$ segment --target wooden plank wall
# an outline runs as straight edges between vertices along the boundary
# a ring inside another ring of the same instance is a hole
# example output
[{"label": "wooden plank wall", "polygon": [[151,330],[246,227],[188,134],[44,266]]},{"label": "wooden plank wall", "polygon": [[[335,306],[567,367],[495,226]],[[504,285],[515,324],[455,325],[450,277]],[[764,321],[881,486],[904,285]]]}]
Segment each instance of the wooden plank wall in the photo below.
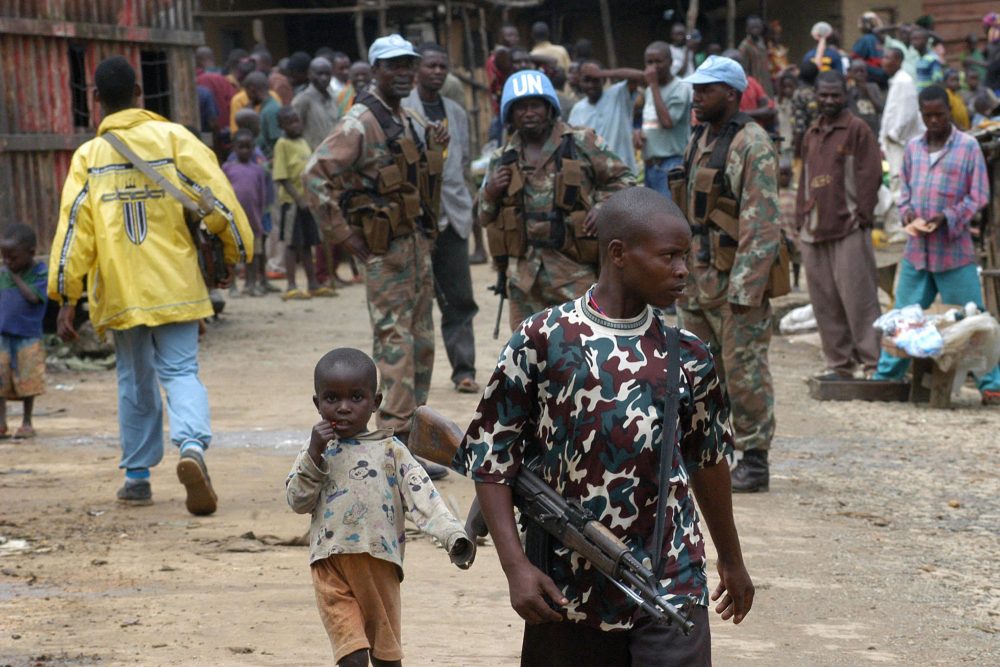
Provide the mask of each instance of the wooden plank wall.
[{"label": "wooden plank wall", "polygon": [[959,57],[965,49],[965,36],[971,32],[979,36],[981,47],[986,39],[982,26],[982,18],[987,13],[1000,10],[998,3],[987,0],[923,0],[923,14],[933,16],[935,20],[935,32],[945,41],[947,60],[954,66],[959,65]]},{"label": "wooden plank wall", "polygon": [[[30,224],[37,230],[40,254],[47,252],[57,222],[60,194],[74,149],[94,135],[102,117],[93,99],[94,72],[101,61],[116,54],[125,56],[141,77],[141,51],[164,51],[169,64],[171,95],[171,121],[198,126],[198,108],[194,77],[194,47],[201,42],[201,33],[194,31],[194,0],[0,0],[0,226],[11,220]],[[82,47],[89,113],[86,127],[74,124],[70,45]]]}]

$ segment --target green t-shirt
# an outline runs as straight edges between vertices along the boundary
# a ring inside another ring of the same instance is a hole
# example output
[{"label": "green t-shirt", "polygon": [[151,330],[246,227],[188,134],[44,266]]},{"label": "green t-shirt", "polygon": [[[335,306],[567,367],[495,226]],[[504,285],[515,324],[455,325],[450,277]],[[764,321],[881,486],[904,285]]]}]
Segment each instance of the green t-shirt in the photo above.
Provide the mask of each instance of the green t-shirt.
[{"label": "green t-shirt", "polygon": [[[302,137],[295,139],[280,137],[275,144],[272,166],[272,178],[276,182],[287,179],[295,192],[301,195],[305,192],[301,179],[305,166],[312,154],[312,150],[306,140]],[[279,203],[296,203],[283,186],[279,186]]]},{"label": "green t-shirt", "polygon": [[[644,159],[679,157],[683,156],[690,136],[690,122],[692,89],[690,85],[675,77],[667,84],[657,88],[649,87],[646,91],[642,117],[642,131],[645,138],[643,153]],[[662,126],[657,115],[653,95],[660,94],[667,107],[673,126],[669,129]]]}]

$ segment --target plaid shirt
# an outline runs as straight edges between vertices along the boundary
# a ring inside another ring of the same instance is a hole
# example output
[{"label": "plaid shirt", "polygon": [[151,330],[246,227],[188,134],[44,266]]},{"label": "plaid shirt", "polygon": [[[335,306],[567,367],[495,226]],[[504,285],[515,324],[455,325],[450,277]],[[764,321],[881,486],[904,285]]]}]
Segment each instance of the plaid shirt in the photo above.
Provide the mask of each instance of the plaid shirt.
[{"label": "plaid shirt", "polygon": [[932,164],[926,134],[910,141],[906,147],[902,168],[899,207],[904,218],[911,211],[918,217],[928,219],[944,213],[947,222],[932,233],[908,238],[904,256],[918,271],[943,272],[976,262],[969,222],[988,203],[989,187],[985,162],[977,140],[954,128],[941,154]]}]

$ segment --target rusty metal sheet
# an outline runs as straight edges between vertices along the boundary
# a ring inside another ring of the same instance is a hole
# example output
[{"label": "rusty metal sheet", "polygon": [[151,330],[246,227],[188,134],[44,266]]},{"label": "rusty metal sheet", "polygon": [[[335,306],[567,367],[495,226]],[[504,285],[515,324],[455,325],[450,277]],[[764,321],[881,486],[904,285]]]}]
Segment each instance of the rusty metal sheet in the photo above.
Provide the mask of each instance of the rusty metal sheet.
[{"label": "rusty metal sheet", "polygon": [[0,17],[73,23],[94,24],[134,28],[155,28],[182,31],[194,31],[192,0],[0,0]]},{"label": "rusty metal sheet", "polygon": [[0,40],[0,64],[3,68],[3,76],[6,98],[5,110],[7,131],[13,133],[36,132],[72,132],[72,95],[69,76],[68,44],[65,40],[5,35]]}]

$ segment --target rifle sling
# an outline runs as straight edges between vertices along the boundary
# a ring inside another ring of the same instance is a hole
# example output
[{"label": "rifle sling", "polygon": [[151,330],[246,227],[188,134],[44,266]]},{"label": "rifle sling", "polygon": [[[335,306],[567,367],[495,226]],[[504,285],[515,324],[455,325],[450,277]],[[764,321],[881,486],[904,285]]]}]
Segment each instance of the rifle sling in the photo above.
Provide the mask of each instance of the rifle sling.
[{"label": "rifle sling", "polygon": [[674,327],[665,327],[667,343],[667,375],[665,405],[662,419],[660,459],[658,482],[657,509],[654,533],[654,556],[651,569],[658,580],[662,577],[663,564],[662,560],[669,482],[670,466],[676,441],[676,430],[679,407],[679,394],[678,387],[680,367],[679,352],[679,330]]},{"label": "rifle sling", "polygon": [[184,193],[168,179],[157,171],[147,162],[142,159],[115,134],[111,132],[105,132],[101,136],[118,152],[137,169],[182,204],[185,209],[201,218],[208,214],[201,210],[198,204],[190,197]]}]

